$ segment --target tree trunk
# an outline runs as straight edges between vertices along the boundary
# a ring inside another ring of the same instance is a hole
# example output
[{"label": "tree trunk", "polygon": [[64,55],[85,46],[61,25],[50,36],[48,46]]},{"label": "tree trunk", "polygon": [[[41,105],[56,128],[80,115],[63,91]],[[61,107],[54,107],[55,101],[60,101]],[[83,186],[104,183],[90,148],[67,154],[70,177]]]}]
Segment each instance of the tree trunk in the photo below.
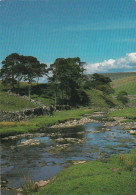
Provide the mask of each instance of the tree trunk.
[{"label": "tree trunk", "polygon": [[12,87],[14,91],[14,75],[12,75]]},{"label": "tree trunk", "polygon": [[37,86],[39,81],[39,76],[37,80]]},{"label": "tree trunk", "polygon": [[31,99],[31,83],[29,83],[28,86],[28,92],[29,102]]},{"label": "tree trunk", "polygon": [[64,94],[62,89],[62,105],[64,105]]},{"label": "tree trunk", "polygon": [[19,95],[20,88],[20,84],[18,79],[17,85],[18,83],[18,93]]}]

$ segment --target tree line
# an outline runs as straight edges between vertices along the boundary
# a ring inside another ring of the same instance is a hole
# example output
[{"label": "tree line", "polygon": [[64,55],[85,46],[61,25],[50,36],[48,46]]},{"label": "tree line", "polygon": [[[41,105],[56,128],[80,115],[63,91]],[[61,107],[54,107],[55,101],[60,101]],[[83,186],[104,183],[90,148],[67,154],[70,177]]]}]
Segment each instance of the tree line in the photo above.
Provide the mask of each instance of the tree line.
[{"label": "tree line", "polygon": [[32,83],[45,75],[48,77],[48,83],[52,93],[51,95],[54,97],[54,105],[61,104],[67,104],[72,106],[83,105],[87,105],[89,102],[89,98],[86,92],[86,88],[87,89],[95,88],[101,90],[105,93],[111,94],[113,90],[110,86],[111,81],[109,77],[106,77],[99,74],[95,73],[90,80],[85,73],[85,67],[84,69],[85,62],[81,62],[80,57],[70,58],[57,58],[53,64],[48,67],[45,63],[41,63],[36,57],[30,56],[26,56],[20,55],[16,53],[12,53],[5,58],[2,62],[2,67],[0,70],[0,77],[4,85],[11,84],[13,91],[16,84],[19,88],[21,81],[28,81],[28,95],[31,99],[31,91]]}]

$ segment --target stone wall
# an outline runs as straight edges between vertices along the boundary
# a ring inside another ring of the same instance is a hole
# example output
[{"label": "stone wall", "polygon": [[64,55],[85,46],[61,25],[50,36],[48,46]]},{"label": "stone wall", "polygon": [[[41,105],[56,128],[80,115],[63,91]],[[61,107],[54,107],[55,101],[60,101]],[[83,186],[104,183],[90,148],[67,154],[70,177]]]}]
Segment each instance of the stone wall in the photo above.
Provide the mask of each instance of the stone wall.
[{"label": "stone wall", "polygon": [[31,109],[27,109],[22,111],[17,111],[13,112],[9,111],[0,111],[0,121],[17,121],[29,119],[31,117],[38,116],[46,114],[48,115],[52,115],[53,111],[53,107],[49,106],[51,107],[47,107],[46,106],[42,107],[39,107]]},{"label": "stone wall", "polygon": [[[48,115],[52,115],[54,110],[56,111],[59,110],[69,110],[70,108],[70,106],[66,105],[47,106],[46,106],[40,102],[32,99],[30,101],[35,104],[37,104],[38,107],[30,109],[26,109],[22,111],[14,111],[16,112],[8,111],[1,111],[0,109],[0,122],[3,121],[17,121],[26,120],[30,118],[35,116],[46,115],[46,114]],[[10,91],[8,91],[8,94],[15,96],[17,96],[24,99],[29,100],[28,96],[21,96],[17,94],[13,93]]]},{"label": "stone wall", "polygon": [[26,109],[22,111],[14,111],[16,112],[8,111],[0,111],[0,122],[5,121],[17,121],[26,120],[32,117],[43,115],[52,115],[54,110],[56,111],[57,110],[69,110],[70,108],[69,106],[65,105],[57,105],[56,107],[52,106],[47,107],[47,106],[33,108],[31,109]]}]

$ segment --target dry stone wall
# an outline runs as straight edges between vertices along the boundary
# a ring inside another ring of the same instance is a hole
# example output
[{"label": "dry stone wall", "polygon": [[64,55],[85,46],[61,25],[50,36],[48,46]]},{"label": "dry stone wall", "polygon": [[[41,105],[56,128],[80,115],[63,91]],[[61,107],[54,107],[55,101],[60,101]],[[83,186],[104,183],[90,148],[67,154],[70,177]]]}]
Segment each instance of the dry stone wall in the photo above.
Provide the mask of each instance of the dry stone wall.
[{"label": "dry stone wall", "polygon": [[[52,115],[54,110],[56,111],[59,110],[69,110],[70,108],[70,106],[66,105],[47,106],[46,106],[40,102],[32,99],[30,101],[38,106],[35,108],[30,109],[26,109],[22,111],[14,111],[16,112],[8,111],[1,111],[0,109],[0,122],[5,121],[17,121],[26,120],[32,117],[43,115]],[[8,94],[15,96],[17,96],[24,99],[29,100],[28,96],[21,96],[17,94],[13,93],[12,93],[9,89]]]},{"label": "dry stone wall", "polygon": [[47,106],[43,107],[39,107],[31,109],[27,109],[22,111],[17,111],[13,112],[9,111],[0,111],[0,121],[17,121],[29,119],[31,117],[37,116],[44,115],[44,114],[51,115],[53,111],[53,107],[49,106],[51,107],[46,107]]},{"label": "dry stone wall", "polygon": [[54,110],[56,111],[59,110],[69,110],[70,108],[69,106],[65,105],[61,106],[61,104],[59,107],[59,105],[55,107],[53,106],[46,107],[48,106],[46,106],[33,108],[31,109],[26,109],[22,111],[14,111],[16,112],[8,111],[0,111],[0,122],[5,121],[17,121],[26,120],[32,117],[34,117],[42,115],[52,115]]}]

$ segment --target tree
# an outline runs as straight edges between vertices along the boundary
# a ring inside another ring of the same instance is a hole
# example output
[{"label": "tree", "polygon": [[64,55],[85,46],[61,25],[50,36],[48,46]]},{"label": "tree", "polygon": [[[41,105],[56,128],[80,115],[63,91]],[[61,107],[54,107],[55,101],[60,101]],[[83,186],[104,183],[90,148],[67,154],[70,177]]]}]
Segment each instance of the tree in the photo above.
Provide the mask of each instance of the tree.
[{"label": "tree", "polygon": [[83,67],[84,63],[81,62],[79,57],[74,57],[76,58],[60,58],[56,59],[54,63],[50,65],[51,76],[49,77],[49,81],[52,85],[54,87],[55,95],[54,93],[55,99],[55,104],[59,103],[62,104],[66,103],[74,106],[81,103],[81,102],[86,99],[82,97],[85,96],[85,91],[83,94],[83,84],[85,76],[83,73],[84,72],[84,68]]},{"label": "tree", "polygon": [[114,92],[113,88],[110,86],[111,80],[109,77],[101,75],[102,74],[95,73],[94,75],[93,73],[92,79],[90,83],[90,85],[91,87],[99,90],[102,91],[107,94],[110,94]]},{"label": "tree", "polygon": [[20,63],[21,65],[21,62],[20,55],[16,53],[14,53],[10,54],[10,55],[6,57],[4,61],[2,61],[3,66],[0,71],[0,78],[2,79],[3,83],[8,84],[6,83],[11,83],[13,90],[14,88],[14,86],[16,82],[16,68]]},{"label": "tree", "polygon": [[36,60],[38,59],[32,56],[24,56],[22,57],[23,65],[23,72],[22,70],[23,77],[25,81],[28,81],[28,96],[30,100],[31,98],[31,90],[32,82],[36,81],[34,79],[38,77],[38,78],[41,77],[47,73],[46,66],[47,68],[47,65],[39,62],[40,61]]},{"label": "tree", "polygon": [[18,83],[18,91],[19,89],[19,82],[22,80],[28,81],[28,95],[30,100],[31,90],[31,86],[33,81],[35,81],[34,79],[41,77],[47,73],[47,68],[46,70],[47,65],[43,63],[40,63],[35,57],[31,56],[26,56],[20,55],[16,53],[13,53],[6,57],[4,61],[2,61],[3,66],[2,67],[0,71],[0,78],[2,78],[3,83],[6,84],[11,83],[12,85],[13,90],[16,83]]}]

